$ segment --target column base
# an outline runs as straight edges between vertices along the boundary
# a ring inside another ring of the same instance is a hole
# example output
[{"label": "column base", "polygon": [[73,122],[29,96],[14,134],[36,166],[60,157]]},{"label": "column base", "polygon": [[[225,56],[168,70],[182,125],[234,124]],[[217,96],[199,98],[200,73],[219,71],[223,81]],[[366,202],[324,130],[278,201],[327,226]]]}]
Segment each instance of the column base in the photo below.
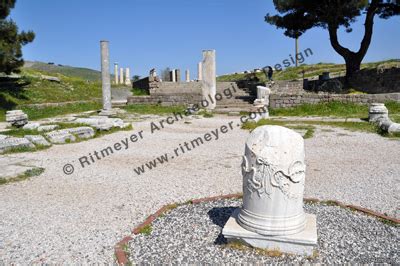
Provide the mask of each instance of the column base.
[{"label": "column base", "polygon": [[228,241],[237,240],[256,248],[275,250],[285,253],[312,256],[315,248],[317,247],[317,234],[316,215],[306,214],[306,228],[300,233],[284,236],[268,236],[249,231],[240,226],[237,221],[240,209],[237,208],[227,222],[222,231],[222,233]]},{"label": "column base", "polygon": [[115,109],[111,109],[107,110],[102,109],[102,111],[101,109],[98,115],[101,116],[112,116],[117,114],[117,111]]}]

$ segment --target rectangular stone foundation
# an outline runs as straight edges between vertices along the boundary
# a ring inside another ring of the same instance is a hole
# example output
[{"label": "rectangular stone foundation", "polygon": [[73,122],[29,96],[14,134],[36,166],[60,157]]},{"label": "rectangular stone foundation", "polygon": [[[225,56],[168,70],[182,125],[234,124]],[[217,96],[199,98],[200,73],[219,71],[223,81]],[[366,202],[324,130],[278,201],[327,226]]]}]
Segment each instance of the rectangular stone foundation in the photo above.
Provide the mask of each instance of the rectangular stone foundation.
[{"label": "rectangular stone foundation", "polygon": [[228,241],[235,240],[241,241],[253,247],[271,250],[277,250],[281,252],[286,253],[310,256],[312,255],[317,245],[317,236],[316,215],[306,214],[306,226],[305,230],[297,234],[285,236],[269,236],[261,235],[257,233],[249,231],[243,228],[237,223],[237,219],[240,209],[237,208],[227,222],[223,229],[222,233]]}]

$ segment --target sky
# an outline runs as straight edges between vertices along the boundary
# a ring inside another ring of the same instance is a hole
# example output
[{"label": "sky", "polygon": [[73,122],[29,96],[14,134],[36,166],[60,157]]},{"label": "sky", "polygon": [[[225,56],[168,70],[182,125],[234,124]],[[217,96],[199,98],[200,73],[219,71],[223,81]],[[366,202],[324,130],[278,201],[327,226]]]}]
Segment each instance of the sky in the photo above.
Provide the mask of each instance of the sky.
[{"label": "sky", "polygon": [[[294,40],[284,36],[283,31],[264,22],[264,17],[267,13],[276,14],[271,0],[122,0],[115,1],[106,0],[17,0],[16,7],[12,10],[11,17],[17,24],[21,30],[33,30],[37,36],[34,41],[23,48],[24,60],[50,62],[58,64],[100,69],[100,40],[108,40],[110,44],[110,68],[113,73],[113,63],[118,62],[120,67],[130,67],[132,75],[147,76],[150,69],[155,68],[159,71],[166,67],[181,69],[182,74],[188,68],[194,77],[197,72],[197,64],[202,58],[202,50],[215,48],[217,57],[217,75],[232,73],[280,63],[295,53]],[[386,20],[375,18],[373,41],[363,62],[378,61],[400,57],[400,15]],[[299,52],[309,48],[313,51],[313,55],[308,57],[305,62],[309,64],[323,62],[344,63],[343,59],[331,47],[327,30],[316,28],[305,33],[299,40]],[[339,34],[341,45],[357,51],[363,35],[363,18],[361,17],[353,26],[353,32],[349,34],[342,29]]]}]

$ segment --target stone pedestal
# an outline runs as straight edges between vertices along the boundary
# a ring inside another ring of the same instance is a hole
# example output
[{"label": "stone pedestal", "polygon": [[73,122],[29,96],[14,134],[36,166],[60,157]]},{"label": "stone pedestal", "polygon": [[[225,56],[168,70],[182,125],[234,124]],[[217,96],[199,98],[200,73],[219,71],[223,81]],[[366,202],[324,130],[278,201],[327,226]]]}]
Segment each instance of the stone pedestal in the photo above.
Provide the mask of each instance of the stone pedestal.
[{"label": "stone pedestal", "polygon": [[202,95],[203,99],[207,100],[209,103],[207,109],[213,110],[216,106],[216,102],[215,98],[216,92],[216,54],[215,50],[204,50],[203,52],[202,71],[203,88]]},{"label": "stone pedestal", "polygon": [[254,102],[253,105],[258,107],[259,106],[269,106],[269,96],[271,92],[271,90],[267,87],[261,86],[257,86],[257,98]]},{"label": "stone pedestal", "polygon": [[304,255],[308,256],[312,256],[317,243],[316,222],[316,215],[306,214],[306,220],[305,229],[297,234],[282,236],[274,236],[262,235],[245,229],[237,223],[239,209],[237,209],[230,218],[223,229],[223,235],[228,239],[235,239],[253,247],[271,250],[278,250],[285,253]]},{"label": "stone pedestal", "polygon": [[378,120],[386,120],[389,118],[388,115],[388,110],[383,103],[372,103],[369,108],[369,122],[373,122],[374,123],[378,122]]},{"label": "stone pedestal", "polygon": [[303,197],[305,177],[304,150],[304,140],[300,135],[292,130],[278,126],[263,126],[255,129],[246,142],[245,153],[242,166],[243,182],[243,207],[234,214],[223,230],[224,236],[229,239],[239,239],[255,247],[271,249],[277,249],[283,252],[301,254],[310,254],[317,243],[317,230],[314,216],[306,216],[303,210]]}]

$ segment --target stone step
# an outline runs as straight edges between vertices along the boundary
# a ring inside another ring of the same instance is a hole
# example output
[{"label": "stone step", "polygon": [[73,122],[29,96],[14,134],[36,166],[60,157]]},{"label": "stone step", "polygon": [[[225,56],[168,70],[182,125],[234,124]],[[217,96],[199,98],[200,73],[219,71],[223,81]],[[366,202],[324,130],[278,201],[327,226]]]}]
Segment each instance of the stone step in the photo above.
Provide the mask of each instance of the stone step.
[{"label": "stone step", "polygon": [[243,108],[249,107],[253,107],[253,104],[249,103],[222,103],[218,102],[217,104],[217,108],[232,108],[230,107],[236,108],[236,107],[240,108],[245,107]]},{"label": "stone step", "polygon": [[257,108],[251,107],[246,108],[244,107],[238,107],[224,108],[220,108],[217,106],[213,111],[213,113],[220,114],[238,113],[243,112],[247,112],[245,113],[252,112],[257,112]]},{"label": "stone step", "polygon": [[243,101],[252,102],[258,97],[247,95],[235,95],[231,98],[229,98],[229,99],[224,96],[223,101]]},{"label": "stone step", "polygon": [[[255,97],[255,95],[249,94],[251,93],[241,92],[232,92],[231,94],[236,97]],[[222,95],[226,95],[222,92],[218,92],[218,91],[216,92]]]},{"label": "stone step", "polygon": [[232,101],[226,100],[221,100],[223,101],[219,101],[218,100],[217,105],[252,105],[253,103],[253,101],[244,101],[236,100],[234,101],[230,100]]}]

